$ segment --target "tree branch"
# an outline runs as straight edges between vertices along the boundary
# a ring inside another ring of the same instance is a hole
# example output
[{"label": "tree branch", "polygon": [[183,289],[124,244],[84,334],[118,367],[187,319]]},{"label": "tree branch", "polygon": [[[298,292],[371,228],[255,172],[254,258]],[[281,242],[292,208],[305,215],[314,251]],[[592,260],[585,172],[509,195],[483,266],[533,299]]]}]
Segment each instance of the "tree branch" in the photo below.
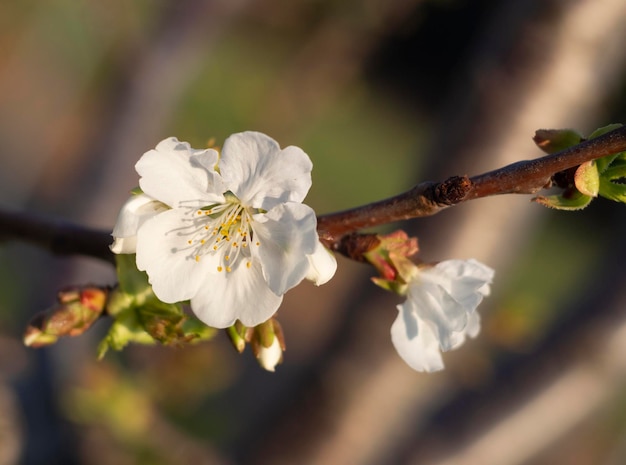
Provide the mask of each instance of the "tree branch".
[{"label": "tree branch", "polygon": [[588,140],[559,152],[538,159],[521,161],[474,177],[460,176],[451,177],[440,183],[426,182],[418,184],[409,191],[385,200],[347,210],[318,217],[318,230],[321,240],[331,249],[336,250],[340,243],[342,236],[366,228],[408,219],[433,215],[450,206],[465,201],[490,196],[515,193],[520,194],[532,194],[549,185],[553,175],[579,165],[587,161],[603,157],[626,150],[626,125],[616,129],[596,138]]},{"label": "tree branch", "polygon": [[48,250],[55,254],[66,255],[83,255],[101,259],[115,264],[114,256],[108,247],[112,242],[112,238],[109,232],[97,230],[58,220],[53,220],[41,217],[35,217],[25,213],[0,211],[0,241],[17,240],[29,243]]},{"label": "tree branch", "polygon": [[[318,233],[323,244],[336,251],[342,249],[342,237],[365,228],[413,218],[433,215],[450,206],[469,200],[503,194],[532,194],[547,186],[553,175],[591,160],[626,151],[626,125],[617,129],[559,152],[538,159],[521,161],[474,177],[462,176],[453,176],[441,182],[422,182],[406,192],[384,200],[347,210],[318,217]],[[73,254],[90,256],[114,263],[114,257],[108,246],[113,242],[110,233],[56,220],[33,217],[24,213],[0,211],[0,241],[19,240],[34,244],[58,254],[67,255]]]}]

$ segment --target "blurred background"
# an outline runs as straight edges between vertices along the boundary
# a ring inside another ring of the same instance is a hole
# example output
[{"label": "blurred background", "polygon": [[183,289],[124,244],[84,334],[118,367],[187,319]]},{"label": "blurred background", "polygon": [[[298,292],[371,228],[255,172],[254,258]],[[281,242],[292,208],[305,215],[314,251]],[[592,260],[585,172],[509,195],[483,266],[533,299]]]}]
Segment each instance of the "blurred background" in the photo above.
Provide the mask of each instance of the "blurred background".
[{"label": "blurred background", "polygon": [[[436,374],[415,373],[395,354],[388,334],[400,300],[370,284],[371,269],[341,258],[335,279],[318,289],[306,282],[288,293],[278,315],[288,339],[285,361],[273,375],[259,368],[249,350],[237,356],[223,333],[212,342],[182,349],[134,346],[96,361],[96,347],[109,322],[101,321],[87,334],[38,351],[22,347],[21,334],[30,317],[52,304],[58,288],[71,284],[113,284],[116,278],[110,265],[86,257],[60,258],[24,243],[3,243],[0,249],[0,465],[208,464],[626,464],[626,206],[599,199],[581,213],[551,211],[530,203],[527,195],[477,200],[401,226],[419,237],[422,261],[474,257],[497,269],[492,295],[480,306],[484,328],[477,339],[444,356],[447,370]],[[622,0],[304,0],[286,3],[275,0],[24,0],[0,3],[0,207],[111,230],[120,207],[138,181],[133,165],[144,152],[172,134],[198,148],[242,130],[260,130],[286,145],[302,146],[314,162],[313,185],[307,201],[320,215],[400,193],[420,181],[481,172],[540,155],[530,139],[536,129],[571,127],[585,134],[608,123],[626,121],[626,3]]]}]

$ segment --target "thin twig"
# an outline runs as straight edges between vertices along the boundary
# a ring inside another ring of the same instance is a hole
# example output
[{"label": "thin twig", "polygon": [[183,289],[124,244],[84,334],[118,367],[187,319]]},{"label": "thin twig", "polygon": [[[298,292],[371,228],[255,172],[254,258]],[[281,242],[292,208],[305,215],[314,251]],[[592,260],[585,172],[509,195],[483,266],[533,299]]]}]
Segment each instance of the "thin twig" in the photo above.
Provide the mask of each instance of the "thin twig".
[{"label": "thin twig", "polygon": [[0,241],[17,240],[29,243],[48,250],[53,253],[61,255],[83,255],[98,258],[114,264],[114,257],[108,246],[113,242],[110,232],[93,229],[63,221],[40,217],[36,217],[29,214],[18,212],[8,212],[0,210]]},{"label": "thin twig", "polygon": [[329,247],[336,250],[343,236],[365,228],[408,219],[433,215],[448,207],[464,201],[490,196],[515,193],[522,194],[532,194],[547,186],[553,175],[586,162],[626,150],[626,125],[621,127],[596,138],[586,141],[557,153],[536,159],[517,162],[493,171],[472,177],[462,176],[451,177],[440,183],[427,182],[421,183],[406,192],[391,198],[345,211],[319,216],[318,221],[318,230],[321,240]]}]

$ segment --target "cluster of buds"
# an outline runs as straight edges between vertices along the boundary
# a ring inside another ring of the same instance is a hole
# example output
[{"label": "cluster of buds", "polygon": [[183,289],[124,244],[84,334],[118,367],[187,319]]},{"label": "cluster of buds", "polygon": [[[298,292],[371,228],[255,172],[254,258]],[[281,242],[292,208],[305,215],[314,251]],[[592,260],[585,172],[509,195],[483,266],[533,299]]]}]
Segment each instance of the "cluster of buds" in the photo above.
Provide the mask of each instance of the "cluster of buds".
[{"label": "cluster of buds", "polygon": [[282,329],[277,319],[273,318],[261,324],[254,327],[246,327],[239,321],[227,329],[227,333],[236,350],[241,353],[245,350],[246,344],[250,344],[253,352],[260,366],[268,371],[274,372],[276,366],[282,362],[283,358],[283,353],[286,348]]},{"label": "cluster of buds", "polygon": [[32,347],[41,347],[55,343],[61,336],[76,336],[80,335],[90,328],[95,321],[103,314],[107,300],[109,289],[92,286],[75,287],[59,291],[56,304],[47,310],[36,315],[30,322],[24,334],[24,344]]}]

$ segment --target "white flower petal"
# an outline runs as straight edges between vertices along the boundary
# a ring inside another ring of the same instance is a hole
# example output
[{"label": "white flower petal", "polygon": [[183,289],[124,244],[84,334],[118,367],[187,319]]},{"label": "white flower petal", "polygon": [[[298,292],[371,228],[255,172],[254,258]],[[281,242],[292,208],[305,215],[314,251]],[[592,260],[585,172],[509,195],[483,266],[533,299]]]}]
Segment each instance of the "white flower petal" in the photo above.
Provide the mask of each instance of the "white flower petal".
[{"label": "white flower petal", "polygon": [[408,298],[414,305],[421,319],[429,322],[433,331],[436,335],[443,350],[449,350],[453,343],[454,334],[459,331],[462,331],[467,324],[468,318],[465,308],[457,303],[444,289],[427,281],[421,282],[420,280],[419,287],[412,283],[409,286],[409,293]]},{"label": "white flower petal", "polygon": [[443,369],[444,366],[439,347],[437,338],[433,331],[417,317],[416,313],[403,304],[398,306],[399,313],[391,328],[391,335],[392,341],[398,353],[407,364],[412,368],[418,371],[425,371],[430,372]]},{"label": "white flower petal", "polygon": [[449,260],[438,263],[434,268],[442,272],[451,279],[454,286],[452,292],[459,302],[462,303],[464,299],[470,299],[469,306],[476,306],[480,301],[474,303],[475,295],[477,290],[480,296],[487,296],[490,292],[490,288],[489,284],[493,280],[494,274],[494,270],[479,262],[473,259],[468,260]]},{"label": "white flower petal", "polygon": [[198,150],[192,149],[187,142],[180,142],[175,138],[169,138],[158,144],[156,148],[145,153],[136,164],[136,169],[141,177],[139,184],[143,191],[152,197],[161,201],[171,207],[205,206],[214,203],[223,202],[223,194],[226,190],[219,175],[215,170],[215,166],[218,160],[218,154],[214,149]]},{"label": "white flower petal", "polygon": [[325,247],[318,240],[314,254],[307,256],[309,263],[309,269],[305,279],[307,279],[314,282],[317,286],[327,283],[334,275],[337,268],[337,262],[335,256]]},{"label": "white flower petal", "polygon": [[220,162],[220,170],[225,183],[232,192],[246,205],[261,209],[268,210],[281,203],[288,202],[302,202],[311,186],[311,176],[312,164],[307,154],[298,147],[291,146],[281,150],[277,142],[268,136],[258,132],[243,132],[231,136],[225,141]]},{"label": "white flower petal", "polygon": [[265,347],[261,346],[258,353],[257,358],[261,366],[266,370],[271,372],[275,372],[275,367],[282,361],[283,353],[280,343],[277,337],[274,337],[274,340],[270,346],[271,347]]},{"label": "white flower petal", "polygon": [[307,256],[313,253],[319,241],[316,229],[316,219],[315,212],[308,206],[296,203],[286,203],[277,206],[263,215],[255,215],[255,221],[252,226],[254,235],[253,243],[258,241],[261,245],[252,248],[253,256],[258,255],[260,260],[265,278],[271,290],[279,296],[302,281],[309,271],[310,265]]},{"label": "white flower petal", "polygon": [[188,220],[188,213],[182,209],[173,209],[162,213],[146,221],[138,230],[136,258],[138,269],[146,271],[156,296],[162,301],[170,303],[187,300],[194,296],[207,280],[207,276],[216,273],[216,262],[204,257],[201,261],[196,261],[187,241],[187,236],[179,233]]},{"label": "white flower petal", "polygon": [[138,194],[131,196],[123,206],[120,212],[115,226],[112,233],[114,241],[110,249],[117,254],[130,254],[136,252],[136,235],[139,228],[145,221],[159,213],[168,209],[166,205],[144,194]]},{"label": "white flower petal", "polygon": [[494,273],[492,269],[474,260],[451,260],[438,263],[433,267],[420,269],[408,286],[407,300],[398,307],[400,314],[392,327],[392,339],[400,355],[413,369],[431,371],[443,368],[440,352],[456,349],[463,344],[467,336],[475,337],[480,329],[480,318],[475,308],[489,292]]},{"label": "white flower petal", "polygon": [[481,325],[480,314],[476,311],[472,311],[468,319],[468,323],[465,329],[465,334],[471,338],[475,338],[479,334]]},{"label": "white flower petal", "polygon": [[225,272],[214,274],[197,292],[191,299],[191,307],[198,318],[209,326],[217,328],[225,328],[231,326],[238,318],[245,326],[252,327],[268,320],[276,311],[283,299],[270,291],[266,283],[260,266],[257,262],[253,262],[250,268],[240,266],[229,273]]}]

